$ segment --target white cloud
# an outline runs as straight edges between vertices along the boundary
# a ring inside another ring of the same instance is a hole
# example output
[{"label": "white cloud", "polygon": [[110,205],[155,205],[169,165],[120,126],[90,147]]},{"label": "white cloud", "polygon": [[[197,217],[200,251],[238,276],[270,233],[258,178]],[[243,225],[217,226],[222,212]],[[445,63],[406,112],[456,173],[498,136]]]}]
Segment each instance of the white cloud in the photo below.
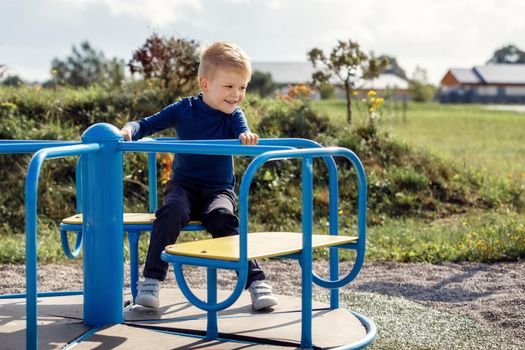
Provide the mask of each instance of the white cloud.
[{"label": "white cloud", "polygon": [[203,8],[201,0],[58,0],[73,5],[85,5],[97,3],[105,4],[115,15],[131,15],[137,17],[141,17],[147,20],[151,25],[156,26],[163,27],[180,19],[187,15],[191,10],[201,11]]},{"label": "white cloud", "polygon": [[277,9],[281,7],[281,1],[279,0],[272,0],[268,2],[268,7],[273,9]]}]

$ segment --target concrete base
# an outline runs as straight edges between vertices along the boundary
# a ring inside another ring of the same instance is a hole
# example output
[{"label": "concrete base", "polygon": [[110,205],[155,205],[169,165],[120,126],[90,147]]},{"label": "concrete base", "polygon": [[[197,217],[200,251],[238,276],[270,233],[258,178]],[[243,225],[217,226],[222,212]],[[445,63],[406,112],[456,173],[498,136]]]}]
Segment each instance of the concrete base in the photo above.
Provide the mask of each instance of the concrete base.
[{"label": "concrete base", "polygon": [[[249,295],[246,291],[234,305],[219,314],[219,333],[220,341],[203,340],[206,328],[206,313],[190,305],[178,289],[161,289],[161,306],[158,312],[139,306],[128,307],[125,311],[125,323],[92,330],[82,324],[82,296],[50,297],[39,299],[39,349],[60,349],[73,342],[77,342],[73,349],[189,349],[193,348],[206,349],[243,349],[247,347],[266,349],[289,347],[296,348],[300,345],[301,321],[301,299],[296,297],[279,296],[279,305],[267,312],[255,312],[252,308]],[[344,309],[330,310],[327,305],[313,302],[313,339],[315,347],[326,348],[344,346],[355,343],[366,337],[366,330],[358,319],[351,313]],[[22,349],[25,344],[25,299],[2,299],[0,303],[0,349]],[[229,292],[219,291],[219,300],[225,299]],[[199,291],[200,295],[204,300],[205,291]],[[131,299],[126,294],[125,299]]]}]

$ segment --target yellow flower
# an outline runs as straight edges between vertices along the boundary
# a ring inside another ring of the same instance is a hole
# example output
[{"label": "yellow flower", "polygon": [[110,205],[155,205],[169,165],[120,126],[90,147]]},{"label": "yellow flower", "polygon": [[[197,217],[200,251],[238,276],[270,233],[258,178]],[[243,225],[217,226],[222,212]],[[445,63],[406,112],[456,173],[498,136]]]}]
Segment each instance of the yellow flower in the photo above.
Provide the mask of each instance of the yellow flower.
[{"label": "yellow flower", "polygon": [[15,110],[17,109],[17,105],[11,102],[2,102],[0,105],[1,107],[5,107],[7,109]]},{"label": "yellow flower", "polygon": [[370,113],[373,113],[375,111],[374,107],[370,107],[369,110]]},{"label": "yellow flower", "polygon": [[52,69],[51,72],[51,73],[54,77],[57,73],[57,70],[56,69]]},{"label": "yellow flower", "polygon": [[372,90],[371,90],[369,91],[368,91],[367,95],[370,97],[376,96],[376,91]]},{"label": "yellow flower", "polygon": [[356,96],[358,93],[358,92],[354,90],[353,92],[352,90],[352,96]]}]

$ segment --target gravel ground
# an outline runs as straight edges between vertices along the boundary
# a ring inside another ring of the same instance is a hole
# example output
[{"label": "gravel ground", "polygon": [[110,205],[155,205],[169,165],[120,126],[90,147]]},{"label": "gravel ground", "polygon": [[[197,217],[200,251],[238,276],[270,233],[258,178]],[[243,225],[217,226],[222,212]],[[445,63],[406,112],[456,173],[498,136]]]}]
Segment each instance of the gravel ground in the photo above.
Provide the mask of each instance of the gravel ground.
[{"label": "gravel ground", "polygon": [[[372,263],[365,265],[358,278],[348,287],[343,289],[343,293],[350,294],[354,291],[359,292],[369,292],[403,298],[423,305],[455,314],[466,316],[503,334],[507,334],[521,340],[525,340],[525,261],[509,263],[480,264],[476,263],[450,263],[435,265],[419,263],[413,264],[387,263]],[[39,290],[80,289],[82,285],[82,269],[80,264],[74,263],[65,264],[47,264],[39,267]],[[272,260],[261,262],[277,294],[300,295],[300,271],[296,262]],[[25,287],[24,266],[18,265],[1,265],[0,270],[0,293],[10,293],[23,292]],[[205,273],[200,269],[193,269],[185,275],[193,286],[203,286]],[[221,287],[227,287],[234,276],[230,273],[219,273]],[[314,267],[320,275],[326,276],[325,263],[314,263]],[[171,273],[164,286],[168,287],[176,285]],[[322,299],[323,290],[316,288],[313,294]]]}]

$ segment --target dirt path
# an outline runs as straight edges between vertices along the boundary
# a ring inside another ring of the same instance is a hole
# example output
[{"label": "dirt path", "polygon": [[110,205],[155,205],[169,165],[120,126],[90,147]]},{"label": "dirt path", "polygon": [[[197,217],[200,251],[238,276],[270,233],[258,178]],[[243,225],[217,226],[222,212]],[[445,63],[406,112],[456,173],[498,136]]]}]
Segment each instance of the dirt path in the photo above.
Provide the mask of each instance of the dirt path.
[{"label": "dirt path", "polygon": [[[441,265],[420,264],[376,263],[365,265],[357,280],[352,283],[351,287],[343,289],[345,294],[353,291],[371,292],[400,297],[432,307],[467,316],[490,327],[525,340],[525,261],[510,263],[481,264],[471,263],[449,263]],[[82,269],[80,264],[50,264],[39,267],[39,290],[80,289],[82,285]],[[299,265],[292,261],[266,261],[261,264],[267,272],[276,293],[281,294],[296,295],[300,294]],[[23,292],[25,284],[24,266],[16,265],[2,265],[0,269],[0,293],[8,293]],[[204,271],[198,270],[187,274],[191,284],[198,285],[205,282]],[[316,270],[320,275],[324,273],[325,264],[315,263]],[[174,282],[171,273],[166,285],[174,286]],[[224,280],[223,286],[230,284]],[[230,280],[229,276],[224,276],[226,280]]]}]

